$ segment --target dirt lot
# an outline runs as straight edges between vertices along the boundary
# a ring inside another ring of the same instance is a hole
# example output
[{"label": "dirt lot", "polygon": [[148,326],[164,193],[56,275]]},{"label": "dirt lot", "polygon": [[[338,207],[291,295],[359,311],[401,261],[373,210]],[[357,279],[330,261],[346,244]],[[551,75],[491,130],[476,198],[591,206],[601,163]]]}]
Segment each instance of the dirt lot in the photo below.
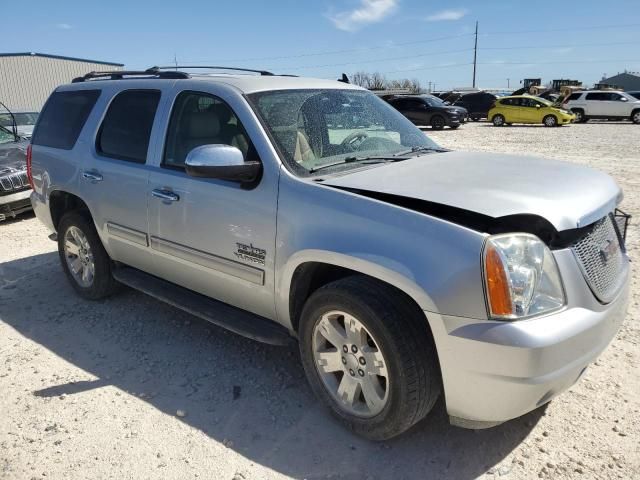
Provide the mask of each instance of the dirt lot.
[{"label": "dirt lot", "polygon": [[[400,438],[384,443],[369,443],[348,433],[318,406],[305,382],[296,350],[266,346],[235,336],[136,292],[127,291],[107,301],[89,304],[74,295],[59,266],[54,244],[35,218],[29,216],[0,225],[0,479],[63,478],[165,479],[180,478],[224,479],[319,478],[364,479],[579,478],[640,478],[639,275],[635,274],[629,315],[617,338],[577,385],[544,408],[498,427],[480,432],[450,427],[441,401],[425,421]],[[611,173],[627,192],[623,207],[640,219],[640,127],[627,124],[589,124],[550,129],[536,126],[496,128],[483,124],[468,124],[457,130],[428,134],[449,148],[544,155],[593,166]],[[631,258],[640,259],[638,229],[633,225],[628,241]]]}]

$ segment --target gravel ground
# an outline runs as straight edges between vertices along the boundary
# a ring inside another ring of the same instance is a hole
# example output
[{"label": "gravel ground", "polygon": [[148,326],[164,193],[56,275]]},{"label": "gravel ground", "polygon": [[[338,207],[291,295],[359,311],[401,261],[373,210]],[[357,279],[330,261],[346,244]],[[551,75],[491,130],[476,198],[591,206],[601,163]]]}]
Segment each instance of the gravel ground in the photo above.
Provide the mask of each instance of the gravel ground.
[{"label": "gravel ground", "polygon": [[[635,274],[629,315],[619,335],[579,383],[545,407],[491,430],[469,431],[449,426],[443,404],[439,403],[427,419],[399,438],[385,443],[369,443],[346,432],[316,403],[305,381],[296,350],[266,346],[235,336],[136,292],[126,291],[104,302],[83,302],[72,292],[59,266],[55,246],[33,215],[0,225],[0,479],[63,478],[165,479],[176,478],[235,479],[308,478],[374,479],[493,478],[640,478],[640,466],[639,277]],[[612,174],[626,191],[624,208],[640,219],[640,127],[627,124],[592,123],[551,129],[536,126],[495,128],[481,123],[428,134],[448,148],[543,155],[594,166]],[[639,259],[638,230],[632,226],[628,241],[631,258]]]}]

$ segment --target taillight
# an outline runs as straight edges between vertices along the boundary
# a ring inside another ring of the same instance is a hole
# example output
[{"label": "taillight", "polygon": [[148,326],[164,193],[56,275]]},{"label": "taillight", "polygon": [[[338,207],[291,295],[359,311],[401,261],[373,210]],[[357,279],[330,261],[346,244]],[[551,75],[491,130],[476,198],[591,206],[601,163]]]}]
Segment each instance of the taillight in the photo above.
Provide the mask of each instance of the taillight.
[{"label": "taillight", "polygon": [[32,189],[34,189],[34,185],[32,173],[32,146],[30,143],[27,148],[26,157],[26,161],[27,175],[29,183]]}]

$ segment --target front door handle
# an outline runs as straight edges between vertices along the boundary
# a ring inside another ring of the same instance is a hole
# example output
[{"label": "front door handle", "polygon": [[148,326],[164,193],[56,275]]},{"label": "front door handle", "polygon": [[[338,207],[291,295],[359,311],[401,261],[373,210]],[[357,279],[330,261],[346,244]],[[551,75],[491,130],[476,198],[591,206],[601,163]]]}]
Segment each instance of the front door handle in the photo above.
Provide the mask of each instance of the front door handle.
[{"label": "front door handle", "polygon": [[173,192],[169,190],[159,189],[155,189],[151,192],[154,197],[159,198],[166,201],[173,202],[179,201],[180,197],[176,194]]},{"label": "front door handle", "polygon": [[83,178],[90,180],[93,182],[98,182],[103,180],[103,176],[96,172],[86,171],[82,173]]}]

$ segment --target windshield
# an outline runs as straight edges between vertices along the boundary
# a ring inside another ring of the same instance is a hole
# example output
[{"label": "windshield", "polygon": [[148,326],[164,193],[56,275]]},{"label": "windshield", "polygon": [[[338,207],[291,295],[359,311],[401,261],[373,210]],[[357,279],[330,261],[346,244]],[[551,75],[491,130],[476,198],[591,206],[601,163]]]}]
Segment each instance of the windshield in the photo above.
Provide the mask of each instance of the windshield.
[{"label": "windshield", "polygon": [[553,103],[543,98],[539,97],[535,97],[536,100],[542,103],[547,106],[552,106],[553,104]]},{"label": "windshield", "polygon": [[[28,125],[30,126],[35,125],[38,117],[38,112],[22,112],[20,113],[14,113],[13,115],[18,126],[23,126]],[[13,121],[11,115],[8,113],[0,113],[0,126],[9,127],[13,126]]]},{"label": "windshield", "polygon": [[444,101],[437,97],[429,95],[422,96],[426,102],[429,106],[436,107],[440,107],[444,105],[445,103]]},{"label": "windshield", "polygon": [[14,135],[8,130],[4,128],[0,127],[0,144],[9,143],[15,141]]},{"label": "windshield", "polygon": [[395,109],[369,91],[328,89],[324,90],[289,90],[261,92],[248,95],[288,165],[298,174],[305,175],[332,164],[335,169],[355,168],[359,165],[355,161],[372,157],[392,159],[395,154],[404,154],[412,149],[439,149],[439,147]]}]

